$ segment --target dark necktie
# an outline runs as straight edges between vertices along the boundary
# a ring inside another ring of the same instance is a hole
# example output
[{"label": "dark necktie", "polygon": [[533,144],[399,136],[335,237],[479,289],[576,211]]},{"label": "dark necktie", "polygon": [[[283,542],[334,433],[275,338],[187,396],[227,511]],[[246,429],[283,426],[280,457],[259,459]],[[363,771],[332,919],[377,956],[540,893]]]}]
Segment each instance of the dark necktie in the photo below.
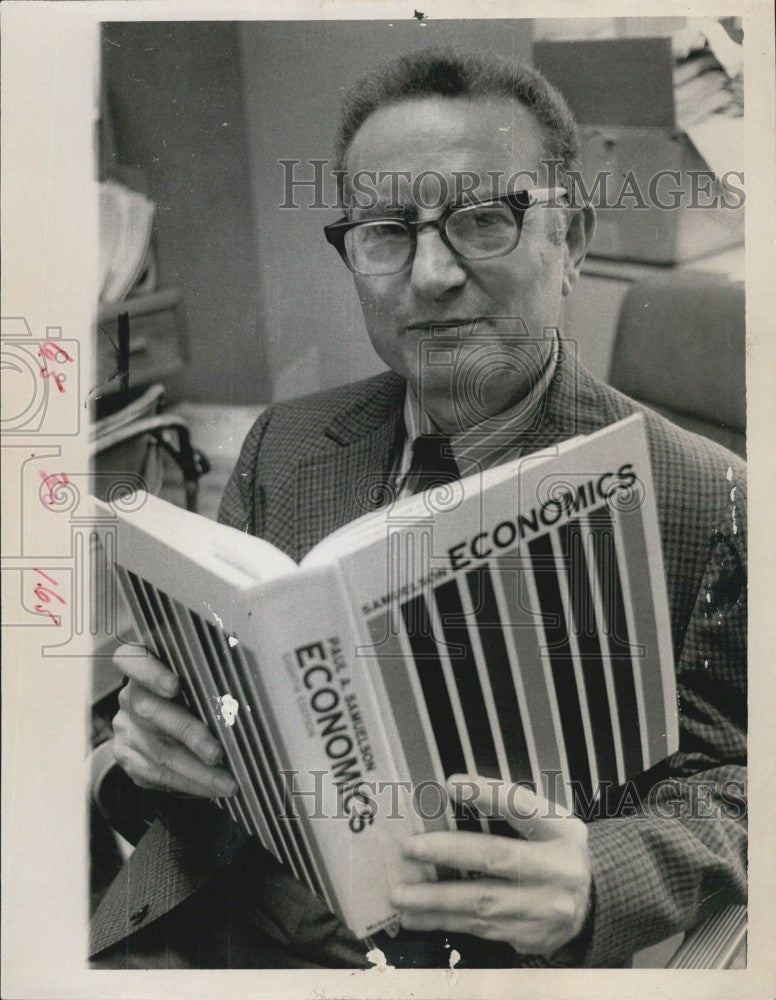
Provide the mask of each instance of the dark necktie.
[{"label": "dark necktie", "polygon": [[418,437],[413,444],[413,455],[406,482],[410,493],[415,494],[436,486],[445,485],[460,478],[460,472],[453,455],[449,436],[441,434],[426,434]]}]

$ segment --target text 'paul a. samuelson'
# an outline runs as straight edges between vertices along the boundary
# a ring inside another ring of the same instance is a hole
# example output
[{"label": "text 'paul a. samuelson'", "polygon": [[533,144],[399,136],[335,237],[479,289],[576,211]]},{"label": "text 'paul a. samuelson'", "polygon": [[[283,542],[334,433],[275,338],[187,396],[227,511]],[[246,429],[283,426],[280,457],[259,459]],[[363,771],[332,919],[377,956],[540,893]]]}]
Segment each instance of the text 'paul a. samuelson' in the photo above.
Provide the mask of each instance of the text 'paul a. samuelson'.
[{"label": "text 'paul a. samuelson'", "polygon": [[334,637],[325,642],[317,642],[294,649],[295,661],[301,673],[301,680],[307,695],[307,702],[329,761],[341,808],[348,817],[350,829],[356,834],[374,821],[374,811],[369,800],[359,788],[365,773],[375,770],[375,761],[355,692],[349,690],[352,683],[347,662],[343,655],[339,637]]}]

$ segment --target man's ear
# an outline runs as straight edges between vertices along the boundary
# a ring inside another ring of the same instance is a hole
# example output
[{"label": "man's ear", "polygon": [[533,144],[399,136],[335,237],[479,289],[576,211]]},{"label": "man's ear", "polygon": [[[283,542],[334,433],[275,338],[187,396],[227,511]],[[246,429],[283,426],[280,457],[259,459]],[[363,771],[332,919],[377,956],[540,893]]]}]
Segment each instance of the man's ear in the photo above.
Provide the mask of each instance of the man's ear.
[{"label": "man's ear", "polygon": [[573,284],[577,281],[586,252],[595,232],[595,212],[592,206],[588,205],[573,211],[566,231],[563,285],[563,295],[569,295]]}]

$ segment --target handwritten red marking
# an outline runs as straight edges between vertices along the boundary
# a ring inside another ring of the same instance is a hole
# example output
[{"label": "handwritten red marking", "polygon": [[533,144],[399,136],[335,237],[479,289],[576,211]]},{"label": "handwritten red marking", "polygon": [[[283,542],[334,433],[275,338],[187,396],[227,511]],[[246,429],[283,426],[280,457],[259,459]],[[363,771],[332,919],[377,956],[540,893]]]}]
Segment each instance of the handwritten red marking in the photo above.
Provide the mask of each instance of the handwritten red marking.
[{"label": "handwritten red marking", "polygon": [[61,617],[59,617],[54,614],[48,609],[40,605],[35,605],[34,609],[36,613],[43,614],[47,615],[52,621],[54,625],[59,626],[61,625]]},{"label": "handwritten red marking", "polygon": [[[44,342],[37,352],[39,356],[51,361],[61,364],[74,361],[67,351],[58,345],[51,342]],[[48,367],[44,364],[40,369],[41,377],[46,378],[52,377],[60,394],[66,391],[64,385],[66,377],[63,373],[49,371]]]},{"label": "handwritten red marking", "polygon": [[35,585],[34,592],[37,598],[45,603],[49,603],[52,598],[54,598],[62,604],[67,603],[58,593],[47,588],[45,588],[40,582]]},{"label": "handwritten red marking", "polygon": [[38,355],[54,361],[60,364],[67,362],[72,362],[75,360],[62,347],[50,342],[44,342],[38,351]]},{"label": "handwritten red marking", "polygon": [[[48,608],[44,606],[54,598],[62,604],[66,604],[65,599],[55,591],[45,587],[39,580],[35,586],[34,590],[35,596],[44,604],[37,604],[33,607],[36,613],[46,615],[52,620],[53,624],[57,626],[61,625],[61,617],[57,616]],[[57,587],[58,585],[57,581],[44,572],[36,568],[34,572],[45,578],[52,586]]]},{"label": "handwritten red marking", "polygon": [[56,385],[59,392],[63,393],[66,391],[63,384],[65,379],[64,373],[51,372],[45,367],[40,367],[40,373],[43,378],[53,377],[54,382]]},{"label": "handwritten red marking", "polygon": [[51,505],[56,502],[55,490],[57,486],[64,486],[69,484],[69,480],[66,473],[52,474],[47,474],[44,470],[40,470],[40,475],[48,491],[43,498],[44,503]]}]

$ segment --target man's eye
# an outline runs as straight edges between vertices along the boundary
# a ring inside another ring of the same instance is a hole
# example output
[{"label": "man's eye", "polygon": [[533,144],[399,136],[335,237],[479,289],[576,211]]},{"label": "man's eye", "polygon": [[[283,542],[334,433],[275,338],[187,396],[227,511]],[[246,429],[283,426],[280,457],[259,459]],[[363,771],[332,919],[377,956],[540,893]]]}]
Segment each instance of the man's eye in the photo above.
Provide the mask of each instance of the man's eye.
[{"label": "man's eye", "polygon": [[491,210],[487,211],[480,211],[472,214],[472,220],[478,229],[485,229],[504,224],[504,217],[502,212],[497,210]]},{"label": "man's eye", "polygon": [[358,239],[363,243],[391,240],[398,240],[404,238],[405,234],[404,228],[388,221],[384,223],[375,223],[359,227],[356,231],[358,234]]}]

